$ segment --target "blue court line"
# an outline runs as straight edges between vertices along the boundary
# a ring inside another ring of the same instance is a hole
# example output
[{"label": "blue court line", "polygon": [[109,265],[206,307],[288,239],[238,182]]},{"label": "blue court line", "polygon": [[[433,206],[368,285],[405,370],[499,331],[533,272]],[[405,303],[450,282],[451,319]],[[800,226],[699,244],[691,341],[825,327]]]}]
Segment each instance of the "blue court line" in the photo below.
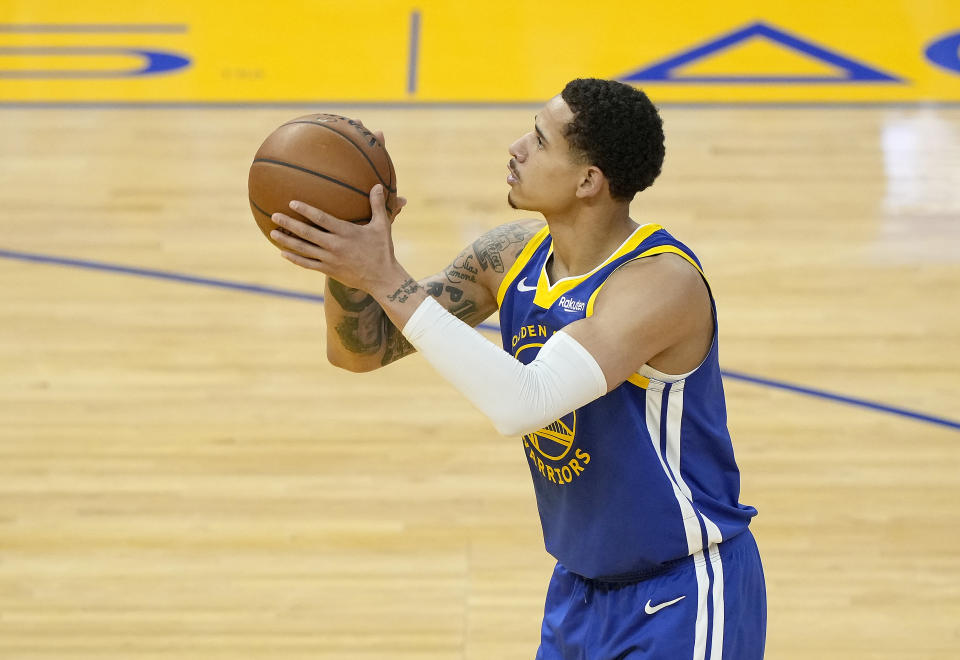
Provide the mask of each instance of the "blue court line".
[{"label": "blue court line", "polygon": [[884,412],[951,428],[960,431],[960,422],[913,411],[906,409],[839,394],[792,384],[758,377],[733,371],[723,370],[723,378],[729,378],[824,399]]},{"label": "blue court line", "polygon": [[418,79],[417,77],[418,71],[419,44],[421,15],[419,10],[414,9],[411,13],[410,20],[409,54],[408,65],[408,70],[407,93],[411,95],[416,94]]},{"label": "blue court line", "polygon": [[125,274],[235,290],[266,295],[298,299],[322,303],[324,299],[322,295],[312,294],[258,285],[211,278],[198,277],[182,273],[124,266],[96,261],[52,256],[0,249],[0,258],[80,268]]},{"label": "blue court line", "polygon": [[[320,295],[215,278],[198,277],[186,274],[160,270],[125,266],[92,260],[62,257],[10,250],[0,248],[0,258],[36,263],[71,267],[130,275],[240,291],[255,294],[289,298],[319,303],[324,303],[324,297]],[[734,371],[723,370],[723,377],[865,408],[949,428],[960,431],[960,422],[936,416],[844,395],[754,376]],[[478,326],[482,330],[499,333],[501,328],[493,324],[483,323]]]}]

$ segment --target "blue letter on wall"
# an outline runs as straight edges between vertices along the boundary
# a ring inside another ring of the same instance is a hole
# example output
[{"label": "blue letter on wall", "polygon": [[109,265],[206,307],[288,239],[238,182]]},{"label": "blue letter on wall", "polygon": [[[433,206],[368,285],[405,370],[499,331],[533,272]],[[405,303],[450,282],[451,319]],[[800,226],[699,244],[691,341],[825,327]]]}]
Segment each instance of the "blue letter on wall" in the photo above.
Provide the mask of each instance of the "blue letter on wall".
[{"label": "blue letter on wall", "polygon": [[41,56],[62,56],[66,55],[82,57],[101,56],[132,56],[142,59],[142,66],[129,69],[107,70],[40,69],[32,70],[22,69],[0,70],[0,78],[36,79],[85,78],[119,78],[152,75],[172,72],[186,67],[191,63],[187,57],[173,52],[135,48],[95,47],[0,47],[0,55]]},{"label": "blue letter on wall", "polygon": [[956,73],[960,73],[960,32],[955,32],[939,39],[931,44],[926,50],[925,54],[928,59],[935,64]]}]

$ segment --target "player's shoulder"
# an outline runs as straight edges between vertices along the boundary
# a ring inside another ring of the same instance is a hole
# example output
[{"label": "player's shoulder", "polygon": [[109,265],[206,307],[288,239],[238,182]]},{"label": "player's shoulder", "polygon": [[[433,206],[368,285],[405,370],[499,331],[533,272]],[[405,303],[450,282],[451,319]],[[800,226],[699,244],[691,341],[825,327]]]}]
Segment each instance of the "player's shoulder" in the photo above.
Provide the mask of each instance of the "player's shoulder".
[{"label": "player's shoulder", "polygon": [[699,297],[707,290],[703,277],[696,267],[680,255],[668,252],[629,261],[612,273],[604,285],[605,298],[635,299],[649,303],[654,298],[666,303],[683,305],[692,298]]},{"label": "player's shoulder", "polygon": [[491,271],[502,277],[513,264],[529,241],[547,225],[543,220],[535,219],[525,219],[503,224],[488,231],[479,237],[472,245],[478,264],[483,271]]}]

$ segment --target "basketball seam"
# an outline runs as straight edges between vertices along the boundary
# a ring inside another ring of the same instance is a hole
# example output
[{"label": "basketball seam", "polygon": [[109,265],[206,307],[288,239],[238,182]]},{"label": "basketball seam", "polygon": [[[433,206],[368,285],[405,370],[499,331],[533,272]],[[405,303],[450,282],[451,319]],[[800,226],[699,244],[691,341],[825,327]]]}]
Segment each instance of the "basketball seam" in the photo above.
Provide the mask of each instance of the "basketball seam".
[{"label": "basketball seam", "polygon": [[282,161],[262,158],[258,158],[253,161],[254,164],[260,162],[269,163],[298,170],[324,179],[353,191],[365,197],[368,197],[368,193],[360,189],[354,187],[335,178],[303,167]]},{"label": "basketball seam", "polygon": [[348,136],[332,127],[320,122],[308,120],[296,120],[283,125],[285,126],[295,124],[309,124],[324,128],[333,132],[339,135],[357,149],[361,155],[365,158],[379,180],[391,193],[396,194],[396,188],[382,178],[377,168],[364,150]]},{"label": "basketball seam", "polygon": [[[268,218],[272,218],[272,214],[267,212],[257,205],[253,198],[248,196],[249,201],[251,205],[254,209]],[[365,218],[347,219],[339,219],[341,220],[352,223],[368,222],[372,219],[369,217],[363,217]]]}]

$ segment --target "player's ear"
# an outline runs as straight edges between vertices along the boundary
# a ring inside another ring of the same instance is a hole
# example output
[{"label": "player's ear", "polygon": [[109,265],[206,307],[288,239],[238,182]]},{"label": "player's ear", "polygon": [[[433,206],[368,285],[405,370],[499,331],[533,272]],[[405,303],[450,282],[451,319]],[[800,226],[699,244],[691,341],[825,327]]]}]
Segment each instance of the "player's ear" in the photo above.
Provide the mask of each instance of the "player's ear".
[{"label": "player's ear", "polygon": [[576,194],[578,198],[585,198],[592,197],[600,193],[604,186],[606,179],[603,173],[598,167],[591,165],[585,169],[580,181]]}]

